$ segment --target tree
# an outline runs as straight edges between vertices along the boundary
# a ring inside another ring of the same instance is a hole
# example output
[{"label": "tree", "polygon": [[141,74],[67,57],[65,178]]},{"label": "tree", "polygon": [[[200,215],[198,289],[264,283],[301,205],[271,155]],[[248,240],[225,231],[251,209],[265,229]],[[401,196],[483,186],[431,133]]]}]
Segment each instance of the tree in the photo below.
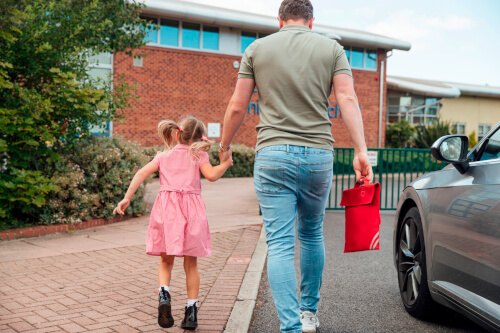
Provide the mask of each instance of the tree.
[{"label": "tree", "polygon": [[[142,47],[144,38],[150,29],[149,23],[139,18],[143,5],[134,0],[1,0],[0,8],[0,169],[0,217],[11,221],[32,219],[36,217],[36,208],[45,204],[45,194],[58,189],[49,182],[50,164],[60,158],[56,151],[62,146],[69,150],[74,141],[88,132],[89,126],[102,125],[109,121],[123,118],[121,110],[128,107],[131,87],[119,79],[114,81],[114,88],[90,77],[88,73],[88,60],[90,56],[105,52],[126,52],[131,55],[133,49]],[[30,194],[21,190],[30,188]]]},{"label": "tree", "polygon": [[411,123],[403,119],[397,122],[392,123],[386,131],[386,143],[388,148],[403,148],[407,146],[410,142],[415,131],[415,127]]}]

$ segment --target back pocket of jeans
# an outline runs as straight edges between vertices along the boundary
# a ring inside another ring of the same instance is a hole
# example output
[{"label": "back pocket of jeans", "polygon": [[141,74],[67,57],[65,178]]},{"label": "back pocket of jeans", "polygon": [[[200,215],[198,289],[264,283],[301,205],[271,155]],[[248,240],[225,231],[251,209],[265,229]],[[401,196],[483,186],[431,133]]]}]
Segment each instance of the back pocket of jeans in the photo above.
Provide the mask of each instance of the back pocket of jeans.
[{"label": "back pocket of jeans", "polygon": [[280,192],[284,188],[285,178],[285,173],[286,167],[276,168],[271,168],[259,167],[259,179],[261,187],[261,191],[265,193],[276,194]]},{"label": "back pocket of jeans", "polygon": [[324,170],[310,170],[310,192],[317,196],[323,195],[327,191],[331,184],[333,168],[331,168]]}]

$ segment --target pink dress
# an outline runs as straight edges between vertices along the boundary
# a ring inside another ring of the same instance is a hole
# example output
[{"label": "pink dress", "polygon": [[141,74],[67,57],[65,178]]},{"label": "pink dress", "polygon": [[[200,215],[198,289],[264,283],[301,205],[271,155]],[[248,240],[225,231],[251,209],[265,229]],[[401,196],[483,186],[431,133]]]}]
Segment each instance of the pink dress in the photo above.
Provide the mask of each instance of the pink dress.
[{"label": "pink dress", "polygon": [[200,166],[205,163],[209,163],[209,158],[207,152],[199,152],[200,161],[196,162],[188,154],[188,145],[177,144],[169,153],[158,152],[153,161],[158,163],[160,179],[160,189],[151,212],[146,244],[146,254],[159,256],[163,253],[169,255],[182,256],[205,257],[212,255],[211,242],[208,221],[206,215],[206,208],[201,196]]}]

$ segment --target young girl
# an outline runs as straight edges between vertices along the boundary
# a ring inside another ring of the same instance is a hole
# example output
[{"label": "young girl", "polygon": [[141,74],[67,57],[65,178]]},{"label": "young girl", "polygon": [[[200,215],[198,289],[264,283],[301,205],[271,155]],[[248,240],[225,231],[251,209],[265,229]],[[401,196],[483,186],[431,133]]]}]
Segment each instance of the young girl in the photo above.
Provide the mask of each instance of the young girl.
[{"label": "young girl", "polygon": [[[166,329],[175,323],[171,313],[171,302],[169,286],[175,257],[184,257],[184,267],[186,276],[188,300],[181,328],[194,330],[197,326],[198,296],[200,281],[196,258],[211,256],[212,252],[209,228],[204,203],[201,196],[200,171],[209,182],[218,180],[232,164],[232,158],[214,167],[210,166],[208,152],[213,142],[206,139],[206,127],[200,120],[188,116],[178,124],[169,120],[161,121],[158,125],[158,132],[165,145],[165,151],[160,153],[148,164],[136,173],[123,200],[118,204],[114,211],[123,215],[137,189],[150,174],[159,170],[160,176],[160,190],[151,212],[146,245],[146,253],[150,255],[161,256],[158,275],[159,287],[158,324]],[[173,140],[179,142],[173,147]]]}]

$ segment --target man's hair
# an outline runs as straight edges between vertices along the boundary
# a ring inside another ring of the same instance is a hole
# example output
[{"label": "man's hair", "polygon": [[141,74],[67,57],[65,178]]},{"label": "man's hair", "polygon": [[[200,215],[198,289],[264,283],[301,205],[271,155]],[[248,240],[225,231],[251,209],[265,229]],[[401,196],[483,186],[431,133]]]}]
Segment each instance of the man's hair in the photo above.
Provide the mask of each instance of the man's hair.
[{"label": "man's hair", "polygon": [[307,21],[313,18],[313,6],[309,0],[284,0],[281,4],[279,11],[279,18],[286,22],[291,19],[293,20],[297,20],[301,19]]}]

